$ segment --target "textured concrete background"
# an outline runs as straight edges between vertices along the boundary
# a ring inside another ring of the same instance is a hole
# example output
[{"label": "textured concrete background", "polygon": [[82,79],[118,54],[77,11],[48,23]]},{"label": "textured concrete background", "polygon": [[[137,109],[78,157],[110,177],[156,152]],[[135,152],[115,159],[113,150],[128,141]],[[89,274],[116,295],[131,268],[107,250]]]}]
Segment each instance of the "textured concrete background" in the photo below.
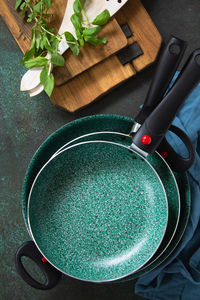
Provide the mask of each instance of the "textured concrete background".
[{"label": "textured concrete background", "polygon": [[[80,117],[93,114],[118,114],[132,117],[137,113],[139,104],[143,103],[146,94],[156,65],[147,69],[125,83],[87,108],[74,115],[62,111],[52,105],[45,93],[30,99],[26,93],[19,93],[19,87],[20,79],[26,70],[19,63],[23,55],[3,22],[0,18],[0,199],[1,203],[0,210],[0,236],[1,240],[0,249],[1,264],[0,277],[0,299],[32,300],[53,299],[61,300],[65,299],[76,300],[125,300],[142,299],[134,295],[134,283],[132,282],[118,284],[100,285],[83,283],[66,277],[61,281],[57,287],[50,291],[38,291],[26,285],[16,273],[14,263],[14,254],[18,246],[29,238],[25,228],[21,212],[21,193],[24,174],[31,158],[38,147],[46,138],[51,133],[68,122]],[[200,37],[199,33],[200,23],[200,0],[176,0],[166,1],[160,0],[143,0],[144,5],[154,21],[160,32],[165,42],[171,33],[188,41],[188,47],[183,62],[192,50],[200,46]]]}]

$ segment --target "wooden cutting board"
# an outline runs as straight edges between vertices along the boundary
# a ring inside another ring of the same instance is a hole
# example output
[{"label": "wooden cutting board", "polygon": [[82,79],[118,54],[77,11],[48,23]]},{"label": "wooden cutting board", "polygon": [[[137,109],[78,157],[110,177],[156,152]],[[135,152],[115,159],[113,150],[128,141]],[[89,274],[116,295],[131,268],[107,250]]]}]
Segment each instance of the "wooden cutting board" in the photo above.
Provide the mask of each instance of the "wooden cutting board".
[{"label": "wooden cutting board", "polygon": [[[155,61],[161,44],[161,37],[150,17],[139,0],[129,0],[127,3],[104,28],[104,32],[113,42],[114,47],[110,49],[107,44],[108,49],[101,47],[101,53],[95,54],[97,49],[90,46],[84,49],[84,54],[76,60],[71,54],[66,52],[65,56],[66,60],[66,65],[62,68],[55,68],[54,71],[57,85],[54,90],[51,97],[51,101],[57,106],[72,112],[82,108],[109,91],[111,89],[134,75]],[[23,52],[25,53],[29,47],[30,43],[30,25],[22,20],[19,13],[14,10],[15,0],[1,0],[0,13],[15,39]],[[125,50],[127,44],[130,45],[136,42],[142,52],[124,65],[120,61],[116,54],[120,49]],[[51,21],[53,26],[58,30],[65,10],[66,0],[54,0],[52,8],[53,17]],[[125,23],[129,26],[133,36],[126,38],[120,27]],[[92,62],[88,58],[88,50],[91,54]]]},{"label": "wooden cutting board", "polygon": [[105,26],[102,29],[98,37],[106,37],[108,42],[104,45],[100,45],[95,47],[87,43],[84,47],[80,47],[80,54],[76,58],[70,50],[64,53],[65,62],[65,66],[62,68],[57,68],[54,73],[55,80],[57,85],[60,85],[66,82],[81,73],[107,58],[113,54],[114,54],[126,46],[128,41],[116,19],[112,18],[110,22]]},{"label": "wooden cutting board", "polygon": [[[56,68],[56,71],[54,72],[56,84],[59,85],[64,83],[91,67],[125,47],[127,44],[127,40],[120,26],[116,20],[113,17],[108,24],[102,28],[99,37],[107,37],[108,41],[105,45],[94,47],[88,44],[84,48],[80,47],[80,53],[78,57],[74,57],[72,52],[69,50],[65,52],[64,56],[65,60],[65,64],[64,68]],[[6,0],[0,8],[1,13],[11,31],[12,32],[22,51],[24,53],[29,50],[30,42],[30,31],[33,24],[26,23],[20,15],[20,10],[17,12],[13,9],[15,5],[15,0]],[[51,8],[50,13],[52,13],[52,16],[50,20],[53,27],[58,31],[63,19],[67,1],[65,0],[54,0]],[[20,35],[16,34],[16,28],[19,27],[21,31]],[[8,12],[10,11],[12,15],[11,17]],[[13,16],[14,20],[9,19]]]}]

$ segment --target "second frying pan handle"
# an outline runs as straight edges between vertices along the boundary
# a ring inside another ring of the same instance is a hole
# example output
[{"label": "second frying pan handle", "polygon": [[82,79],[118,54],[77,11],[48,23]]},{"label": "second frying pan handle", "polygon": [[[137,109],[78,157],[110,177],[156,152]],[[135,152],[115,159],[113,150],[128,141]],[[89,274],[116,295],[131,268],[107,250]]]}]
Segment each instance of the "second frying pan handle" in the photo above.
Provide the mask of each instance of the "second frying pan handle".
[{"label": "second frying pan handle", "polygon": [[[37,289],[46,290],[50,289],[57,285],[57,283],[58,283],[62,273],[60,272],[56,269],[44,259],[39,251],[33,241],[28,241],[21,245],[18,249],[15,255],[15,263],[17,271],[24,281],[33,287]],[[46,279],[45,283],[41,283],[35,280],[26,270],[23,264],[22,263],[22,257],[25,257],[23,256],[28,257],[34,261],[39,267],[43,273],[45,275]]]},{"label": "second frying pan handle", "polygon": [[147,153],[153,153],[158,147],[164,137],[172,122],[175,116],[184,102],[187,96],[200,80],[200,49],[197,49],[192,53],[177,79],[171,89],[161,102],[150,115],[143,124],[133,137],[133,145],[137,146],[141,150],[145,151]]},{"label": "second frying pan handle", "polygon": [[190,139],[184,131],[183,131],[179,128],[173,125],[171,125],[169,129],[171,131],[177,135],[182,141],[186,147],[188,151],[189,155],[187,158],[181,156],[177,153],[175,151],[172,147],[167,141],[166,138],[163,139],[157,150],[163,157],[169,165],[172,170],[178,172],[184,172],[188,170],[192,165],[194,161],[195,155],[195,151],[192,143]]},{"label": "second frying pan handle", "polygon": [[[136,117],[134,118],[136,123],[142,124],[145,120],[155,108],[161,101],[166,91],[168,86],[172,79],[185,51],[186,47],[186,42],[174,36],[171,36],[167,44],[162,51],[160,58],[157,65],[155,73],[146,98],[142,108]],[[132,129],[131,133],[137,132],[137,129],[133,129],[137,126],[135,124]]]}]

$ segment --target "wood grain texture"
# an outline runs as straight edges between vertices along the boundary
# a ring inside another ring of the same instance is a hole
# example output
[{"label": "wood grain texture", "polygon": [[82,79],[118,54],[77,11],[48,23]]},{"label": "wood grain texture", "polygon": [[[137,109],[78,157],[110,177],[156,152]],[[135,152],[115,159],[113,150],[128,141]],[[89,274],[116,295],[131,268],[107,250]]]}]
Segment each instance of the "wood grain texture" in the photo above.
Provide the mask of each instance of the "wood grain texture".
[{"label": "wood grain texture", "polygon": [[81,73],[95,65],[113,54],[114,54],[123,48],[127,45],[127,39],[122,31],[120,26],[113,17],[110,22],[105,26],[102,29],[98,37],[106,37],[108,42],[104,45],[95,46],[95,47],[89,44],[85,44],[85,46],[80,48],[80,53],[76,58],[70,50],[64,53],[65,63],[65,68],[66,76],[62,76],[65,74],[62,69],[61,74],[59,74],[59,67],[55,73],[56,85],[60,85],[66,82]]},{"label": "wood grain texture", "polygon": [[89,104],[96,99],[104,94],[112,88],[127,79],[136,74],[135,70],[131,64],[127,64],[126,66],[122,66],[118,58],[115,55],[103,61],[99,64],[91,68],[60,87],[55,87],[51,97],[51,100],[55,105],[71,112],[73,112],[82,108]]},{"label": "wood grain texture", "polygon": [[[56,86],[51,97],[51,101],[57,106],[70,112],[74,112],[84,107],[110,90],[154,62],[157,56],[161,43],[161,37],[151,19],[139,0],[129,0],[125,5],[116,15],[114,20],[121,24],[128,23],[134,35],[125,42],[129,44],[137,41],[144,54],[140,56],[124,66],[123,67],[116,55],[112,55],[84,71],[80,61],[76,61],[76,68],[81,71],[77,76],[72,79],[69,65],[62,68],[55,68],[54,73],[57,81],[61,83],[64,77],[68,82],[60,86]],[[27,24],[21,19],[20,14],[14,11],[15,0],[2,0],[2,4],[0,7],[0,13],[17,42],[23,52],[26,52],[30,44],[30,24]],[[52,8],[53,16],[51,20],[53,26],[58,30],[62,20],[60,16],[64,14],[63,8],[66,4],[66,0],[54,0]],[[114,35],[112,37],[117,45],[120,41]],[[68,62],[72,60],[77,58],[68,57]],[[84,56],[85,62],[89,58]],[[118,26],[118,34],[121,33]]]},{"label": "wood grain texture", "polygon": [[132,1],[128,1],[124,8],[123,6],[120,11],[116,14],[116,18],[119,24],[121,25],[127,22],[131,28],[134,34],[134,36],[129,39],[129,44],[137,41],[143,51],[143,55],[133,60],[133,65],[137,73],[149,65],[154,62],[157,56],[158,50],[161,44],[162,39],[156,27],[145,9],[141,4],[140,0],[134,0]]},{"label": "wood grain texture", "polygon": [[21,18],[19,22],[16,13],[13,9],[12,7],[10,10],[9,1],[1,1],[0,8],[0,14],[4,20],[9,29],[19,46],[23,53],[25,53],[29,47],[30,45],[30,35],[29,31],[31,30],[24,30],[23,21]]}]

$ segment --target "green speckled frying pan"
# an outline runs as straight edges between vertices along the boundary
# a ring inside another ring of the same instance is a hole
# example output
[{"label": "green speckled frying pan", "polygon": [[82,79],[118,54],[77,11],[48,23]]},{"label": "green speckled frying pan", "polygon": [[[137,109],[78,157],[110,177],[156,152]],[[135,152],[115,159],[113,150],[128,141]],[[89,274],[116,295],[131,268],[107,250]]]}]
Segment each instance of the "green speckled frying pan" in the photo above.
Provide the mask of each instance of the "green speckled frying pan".
[{"label": "green speckled frying pan", "polygon": [[63,273],[79,279],[97,282],[114,280],[126,276],[143,265],[154,254],[163,238],[167,223],[168,211],[165,191],[162,183],[158,175],[149,162],[128,147],[108,141],[88,141],[71,146],[67,149],[63,150],[47,163],[38,174],[34,182],[29,195],[28,212],[29,227],[35,244],[46,259]]},{"label": "green speckled frying pan", "polygon": [[[168,225],[166,230],[165,235],[158,249],[151,259],[144,266],[145,270],[149,266],[162,255],[162,254],[166,249],[172,240],[176,231],[179,221],[181,204],[180,203],[180,196],[178,186],[175,177],[173,173],[162,156],[158,152],[152,156],[148,156],[148,160],[154,168],[158,174],[164,186],[166,192],[168,204]],[[130,145],[131,137],[130,135],[124,134],[117,132],[111,132],[106,131],[102,132],[96,132],[84,135],[72,140],[64,145],[58,150],[56,152],[52,157],[53,157],[63,149],[65,149],[71,145],[85,141],[94,140],[106,140],[115,142],[120,143],[127,146]]]},{"label": "green speckled frying pan", "polygon": [[[162,157],[158,155],[150,158],[163,183],[167,196],[169,206],[168,223],[167,229],[163,240],[161,244],[155,254],[141,269],[126,277],[120,280],[116,281],[117,282],[125,281],[134,279],[150,271],[159,266],[162,262],[166,260],[178,243],[182,236],[184,232],[187,222],[189,216],[190,208],[190,189],[186,174],[180,173],[175,173],[175,177],[168,167],[166,169],[166,163]],[[130,143],[130,135],[113,132],[104,131],[97,133],[98,132],[83,135],[70,141],[57,150],[56,153],[59,153],[60,150],[73,144],[82,141],[98,139],[103,139],[116,142],[121,143],[128,146]],[[87,118],[80,120],[84,123],[87,122]],[[96,117],[101,119],[101,116],[94,116],[94,124]],[[106,122],[109,116],[105,116]],[[124,124],[127,121],[123,120]],[[179,189],[180,191],[180,197],[179,198]],[[181,197],[181,206],[180,203],[180,198]]]},{"label": "green speckled frying pan", "polygon": [[[29,192],[33,182],[37,174],[42,167],[63,144],[74,139],[78,136],[86,134],[89,132],[102,131],[106,131],[110,130],[125,133],[130,132],[133,123],[133,119],[117,115],[96,115],[82,118],[69,123],[59,129],[46,140],[36,152],[28,167],[24,181],[22,200],[22,211],[24,216],[26,227],[27,225],[27,204]],[[184,172],[179,174],[176,174],[181,195],[181,211],[179,225],[174,237],[170,245],[160,258],[147,268],[141,271],[139,271],[129,277],[123,280],[135,278],[153,269],[165,260],[177,245],[184,231],[190,211],[190,193],[186,175]],[[51,280],[51,284],[57,284],[56,280],[52,283],[52,279],[55,275],[55,269],[52,271],[51,266],[47,263],[43,263],[42,259],[42,255],[38,255],[37,259],[37,263],[40,264],[41,269],[45,268],[44,272],[47,277],[47,281],[45,284],[32,282],[28,281],[29,276],[26,279],[32,286],[43,289],[49,289],[48,284]],[[30,256],[30,251],[34,252],[34,242],[29,242],[24,244],[20,253],[21,254]],[[129,145],[129,138],[127,142],[121,138],[117,141],[115,135],[115,141]],[[49,280],[49,276],[50,270],[54,273]],[[59,278],[59,273],[57,273],[57,278]],[[36,260],[34,255],[34,260]]]}]

